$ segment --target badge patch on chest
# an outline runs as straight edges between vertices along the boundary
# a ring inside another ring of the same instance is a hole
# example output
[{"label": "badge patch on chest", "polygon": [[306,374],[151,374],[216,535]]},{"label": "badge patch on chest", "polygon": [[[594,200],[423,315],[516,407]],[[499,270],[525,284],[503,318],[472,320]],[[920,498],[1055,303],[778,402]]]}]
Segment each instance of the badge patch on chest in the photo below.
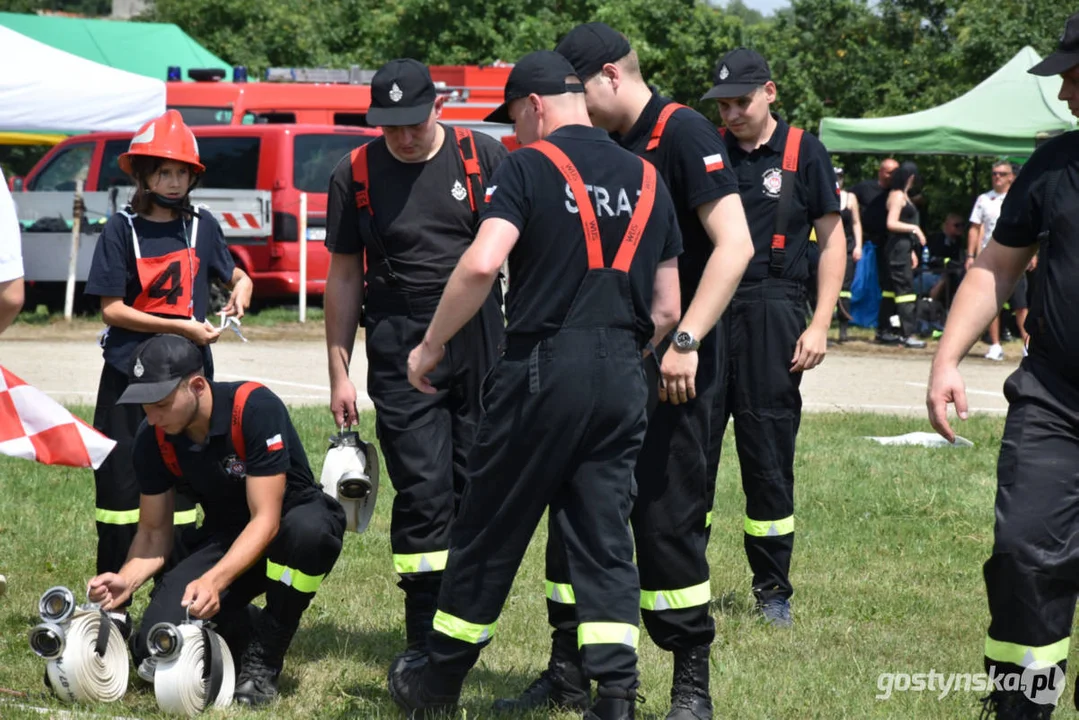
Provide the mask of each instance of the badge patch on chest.
[{"label": "badge patch on chest", "polygon": [[224,470],[229,477],[240,481],[246,477],[246,465],[237,455],[229,455],[222,463]]},{"label": "badge patch on chest", "polygon": [[782,184],[782,170],[778,168],[770,168],[763,173],[762,181],[764,193],[771,197],[779,197]]},{"label": "badge patch on chest", "polygon": [[458,201],[463,201],[467,196],[467,189],[461,184],[459,180],[455,180],[454,184],[451,190],[451,196]]}]

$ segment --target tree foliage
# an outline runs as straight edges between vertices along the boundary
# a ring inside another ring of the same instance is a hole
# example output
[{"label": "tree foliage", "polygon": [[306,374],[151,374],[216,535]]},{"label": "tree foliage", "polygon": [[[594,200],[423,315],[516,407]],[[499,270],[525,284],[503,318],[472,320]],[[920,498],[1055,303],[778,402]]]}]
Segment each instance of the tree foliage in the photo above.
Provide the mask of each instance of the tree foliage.
[{"label": "tree foliage", "polygon": [[[769,59],[780,92],[776,109],[790,121],[815,132],[822,117],[868,117],[901,114],[926,109],[961,95],[988,76],[1027,44],[1043,55],[1052,51],[1069,10],[1057,0],[792,0],[790,7],[766,19],[739,0],[725,3],[679,0],[158,0],[144,19],[176,23],[207,48],[230,63],[247,65],[255,75],[272,66],[377,67],[390,58],[408,56],[433,64],[475,64],[514,60],[533,49],[554,47],[560,37],[577,23],[601,19],[630,36],[647,78],[664,93],[715,116],[715,108],[697,99],[709,87],[717,58],[740,44],[756,49]],[[988,185],[988,161],[980,161],[981,175],[972,178],[973,158],[916,156],[924,172],[934,225],[948,209],[966,210],[973,194]],[[40,8],[93,12],[103,0],[0,0],[0,9],[27,11]],[[843,157],[851,181],[874,174],[878,158],[861,154]],[[1022,108],[1002,108],[1002,112],[1021,112]]]}]

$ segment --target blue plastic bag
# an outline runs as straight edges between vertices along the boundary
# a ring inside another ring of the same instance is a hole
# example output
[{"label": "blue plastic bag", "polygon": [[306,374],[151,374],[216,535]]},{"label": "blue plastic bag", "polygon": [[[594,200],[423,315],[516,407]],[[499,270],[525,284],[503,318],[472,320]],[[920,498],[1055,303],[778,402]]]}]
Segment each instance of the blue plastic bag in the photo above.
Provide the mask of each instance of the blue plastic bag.
[{"label": "blue plastic bag", "polygon": [[877,272],[876,257],[876,247],[874,243],[864,242],[862,259],[856,263],[854,276],[851,287],[851,305],[852,325],[876,329],[880,302],[880,287]]}]

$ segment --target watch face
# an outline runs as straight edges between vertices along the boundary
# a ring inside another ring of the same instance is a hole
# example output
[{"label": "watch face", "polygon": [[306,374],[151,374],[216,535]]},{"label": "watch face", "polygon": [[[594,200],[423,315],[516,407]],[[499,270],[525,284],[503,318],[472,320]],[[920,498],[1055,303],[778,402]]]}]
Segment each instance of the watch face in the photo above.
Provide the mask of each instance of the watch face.
[{"label": "watch face", "polygon": [[677,346],[683,347],[688,346],[692,343],[692,339],[691,335],[687,332],[683,331],[678,331],[675,337],[675,342]]}]

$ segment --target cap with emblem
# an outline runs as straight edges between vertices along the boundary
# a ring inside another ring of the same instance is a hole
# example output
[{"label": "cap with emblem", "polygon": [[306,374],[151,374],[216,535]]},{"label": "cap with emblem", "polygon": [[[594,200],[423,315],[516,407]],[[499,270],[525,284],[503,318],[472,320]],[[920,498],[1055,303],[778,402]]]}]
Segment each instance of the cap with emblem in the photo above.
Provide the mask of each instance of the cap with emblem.
[{"label": "cap with emblem", "polygon": [[1049,76],[1062,74],[1079,65],[1079,11],[1069,17],[1066,21],[1064,30],[1059,40],[1057,50],[1033,67],[1028,70],[1029,73],[1042,76]]},{"label": "cap with emblem", "polygon": [[158,334],[140,343],[134,351],[128,373],[129,384],[116,404],[151,404],[159,402],[171,394],[183,379],[203,369],[203,356],[195,344],[179,335]]},{"label": "cap with emblem", "polygon": [[631,52],[631,47],[627,38],[603,22],[592,22],[575,26],[558,44],[555,50],[571,63],[577,74],[582,80],[586,80],[602,70],[604,65],[619,61]]},{"label": "cap with emblem", "polygon": [[514,100],[534,94],[541,96],[552,96],[567,93],[584,93],[584,88],[579,80],[567,82],[567,77],[578,77],[569,61],[559,53],[547,50],[541,50],[530,53],[519,60],[514,66],[507,80],[504,92],[504,103],[485,118],[486,122],[509,124],[513,123],[509,113],[509,106]]},{"label": "cap with emblem", "polygon": [[414,59],[396,59],[385,64],[377,71],[372,80],[370,105],[366,118],[368,124],[375,127],[416,125],[427,121],[436,98],[436,89],[427,67]]},{"label": "cap with emblem", "polygon": [[727,53],[717,64],[714,74],[714,86],[700,99],[729,98],[743,97],[772,79],[768,63],[758,52],[745,48],[738,48]]}]

